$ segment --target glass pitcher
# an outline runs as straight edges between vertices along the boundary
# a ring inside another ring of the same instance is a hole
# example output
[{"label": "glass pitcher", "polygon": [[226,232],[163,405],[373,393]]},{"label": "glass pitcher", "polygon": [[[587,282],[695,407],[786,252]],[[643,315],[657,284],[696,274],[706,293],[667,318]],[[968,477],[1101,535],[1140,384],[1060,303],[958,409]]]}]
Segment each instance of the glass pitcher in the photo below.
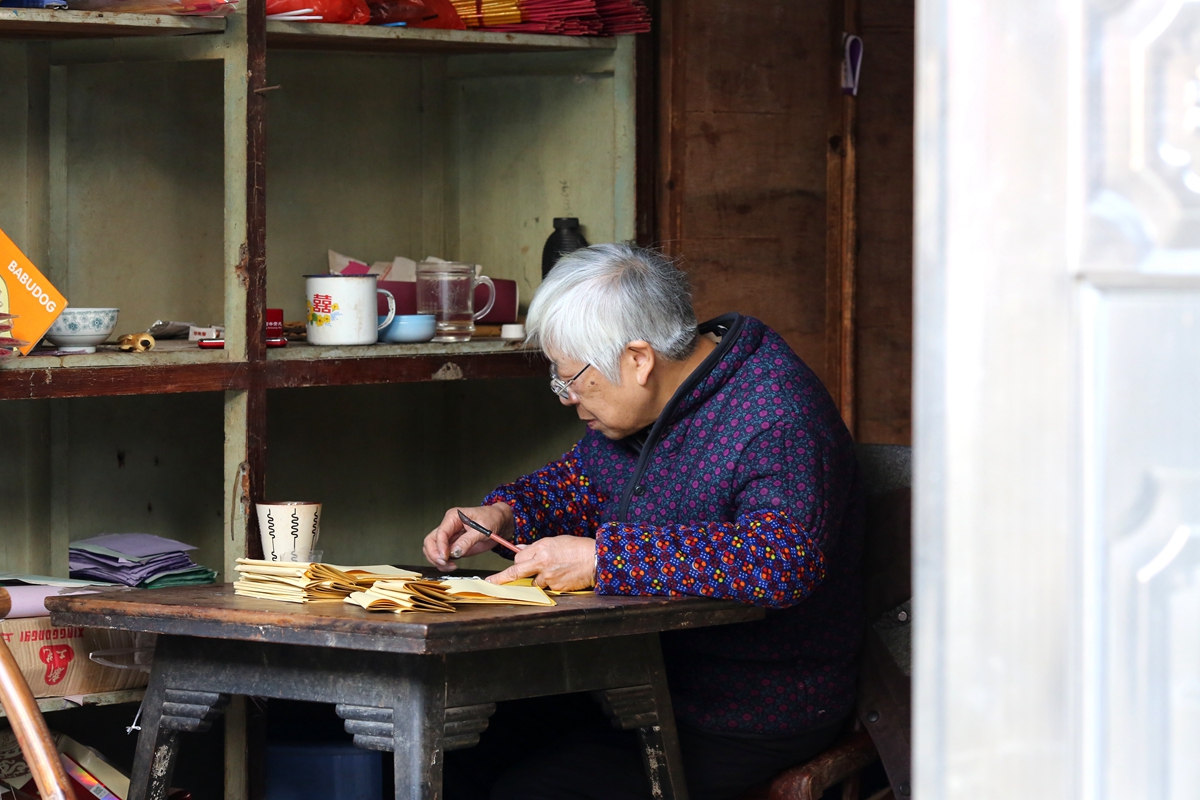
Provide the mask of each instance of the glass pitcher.
[{"label": "glass pitcher", "polygon": [[[476,277],[474,265],[454,262],[427,262],[419,263],[416,270],[417,308],[419,314],[433,314],[436,319],[436,332],[433,342],[464,342],[469,340],[475,331],[475,321],[486,315],[493,307],[496,295],[495,287],[490,278],[482,275]],[[487,285],[489,292],[487,302],[480,311],[474,312],[475,289],[480,284]]]}]

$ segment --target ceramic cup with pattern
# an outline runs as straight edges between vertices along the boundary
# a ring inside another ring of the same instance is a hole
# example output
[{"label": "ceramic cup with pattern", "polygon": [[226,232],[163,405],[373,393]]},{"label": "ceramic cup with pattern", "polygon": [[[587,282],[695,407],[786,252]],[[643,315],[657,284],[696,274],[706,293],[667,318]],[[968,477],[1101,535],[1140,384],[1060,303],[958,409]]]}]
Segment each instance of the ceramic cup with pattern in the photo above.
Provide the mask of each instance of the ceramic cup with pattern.
[{"label": "ceramic cup with pattern", "polygon": [[288,502],[257,503],[256,507],[264,560],[278,562],[309,561],[311,552],[315,547],[319,537],[319,526],[322,504],[313,502],[292,501]]},{"label": "ceramic cup with pattern", "polygon": [[107,341],[115,328],[119,312],[118,308],[87,308],[67,307],[58,317],[45,334],[45,338],[61,350],[70,352],[93,353],[96,346]]},{"label": "ceramic cup with pattern", "polygon": [[[306,275],[306,320],[307,342],[311,345],[363,345],[377,343],[378,331],[387,327],[395,316],[396,308],[395,298],[390,292],[377,288],[377,278],[374,274],[357,275],[322,274],[318,275]],[[377,295],[383,295],[388,305],[388,312],[383,323],[376,324]]]}]

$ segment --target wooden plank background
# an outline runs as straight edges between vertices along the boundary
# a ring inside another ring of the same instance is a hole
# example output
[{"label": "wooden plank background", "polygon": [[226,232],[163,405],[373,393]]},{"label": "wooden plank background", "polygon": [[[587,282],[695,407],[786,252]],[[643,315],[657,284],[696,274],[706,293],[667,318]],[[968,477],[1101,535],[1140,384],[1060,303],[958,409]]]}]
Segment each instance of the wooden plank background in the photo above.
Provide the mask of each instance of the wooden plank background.
[{"label": "wooden plank background", "polygon": [[781,333],[796,352],[828,383],[840,380],[843,369],[852,376],[857,439],[868,442],[908,444],[910,440],[912,226],[913,0],[858,0],[858,19],[865,46],[862,86],[857,103],[857,235],[853,359],[844,359],[829,346],[829,326],[841,324],[826,300],[826,283],[831,274],[826,242],[831,204],[827,188],[829,133],[831,129],[831,84],[838,65],[833,47],[845,15],[843,2],[814,3],[768,0],[733,5],[719,0],[662,0],[659,7],[658,52],[658,191],[652,199],[657,211],[657,231],[640,237],[681,258],[694,283],[696,311],[703,318],[734,310],[758,317]]}]

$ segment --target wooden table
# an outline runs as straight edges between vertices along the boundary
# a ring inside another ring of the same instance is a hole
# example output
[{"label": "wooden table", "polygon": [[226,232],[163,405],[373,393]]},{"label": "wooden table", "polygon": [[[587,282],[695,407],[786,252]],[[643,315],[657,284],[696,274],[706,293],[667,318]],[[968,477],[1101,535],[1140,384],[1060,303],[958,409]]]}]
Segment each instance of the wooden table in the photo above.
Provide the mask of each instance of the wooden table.
[{"label": "wooden table", "polygon": [[553,607],[470,605],[452,614],[375,614],[342,602],[298,605],[236,597],[229,585],[48,597],[53,623],[159,633],[152,674],[143,707],[129,800],[164,800],[176,760],[179,732],[206,730],[232,694],[332,703],[359,747],[394,752],[397,799],[434,800],[441,797],[443,752],[476,745],[498,701],[584,691],[594,692],[618,728],[639,730],[644,758],[655,797],[686,799],[676,732],[657,634],[663,631],[761,619],[763,609],[704,598],[565,596]]}]

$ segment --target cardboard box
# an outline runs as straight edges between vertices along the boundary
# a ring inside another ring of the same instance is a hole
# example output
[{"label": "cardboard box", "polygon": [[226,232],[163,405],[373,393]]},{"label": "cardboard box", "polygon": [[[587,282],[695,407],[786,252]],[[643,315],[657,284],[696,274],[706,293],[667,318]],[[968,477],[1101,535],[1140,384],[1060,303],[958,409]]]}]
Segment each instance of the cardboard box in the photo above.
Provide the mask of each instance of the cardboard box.
[{"label": "cardboard box", "polygon": [[132,632],[70,626],[53,626],[48,617],[0,620],[0,635],[12,652],[35,697],[60,697],[140,688],[147,685],[150,673],[139,669],[120,669],[95,663],[88,657],[93,651],[136,650],[135,636]]},{"label": "cardboard box", "polygon": [[27,354],[40,340],[67,305],[65,297],[55,289],[7,236],[0,230],[0,313],[16,315],[11,333],[12,337],[29,343],[19,349],[22,354]]},{"label": "cardboard box", "polygon": [[219,339],[224,337],[225,326],[209,326],[205,327],[195,326],[189,326],[188,342],[195,342],[208,339]]}]

